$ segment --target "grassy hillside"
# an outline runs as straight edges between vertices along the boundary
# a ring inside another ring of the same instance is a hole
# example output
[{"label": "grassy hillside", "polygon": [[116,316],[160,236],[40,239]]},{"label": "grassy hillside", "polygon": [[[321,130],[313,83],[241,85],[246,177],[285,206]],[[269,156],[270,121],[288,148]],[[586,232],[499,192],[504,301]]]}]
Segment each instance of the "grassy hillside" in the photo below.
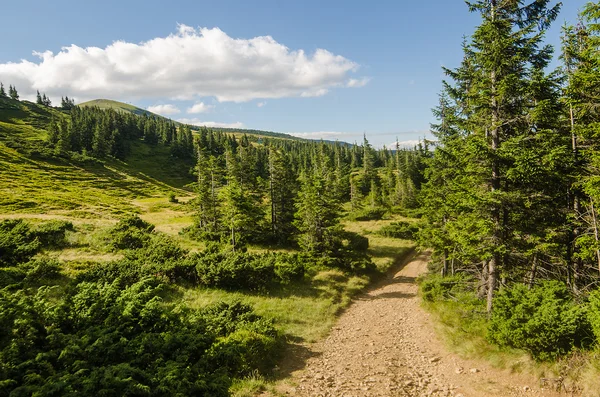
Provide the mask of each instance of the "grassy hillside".
[{"label": "grassy hillside", "polygon": [[[188,171],[190,166],[170,156],[169,147],[148,145],[141,141],[132,142],[131,154],[123,161],[111,159],[100,162],[82,156],[69,158],[52,155],[45,143],[46,134],[45,125],[53,118],[68,117],[68,113],[30,103],[1,99],[0,104],[0,220],[24,218],[34,226],[55,219],[71,221],[75,228],[67,233],[67,242],[62,246],[44,250],[36,257],[56,259],[60,264],[57,295],[68,281],[99,263],[106,267],[110,261],[119,260],[128,253],[112,249],[109,243],[115,223],[126,214],[134,213],[156,226],[157,231],[168,235],[182,247],[194,251],[202,250],[203,244],[178,234],[183,228],[192,224],[194,209],[190,202],[194,195],[184,187],[193,180]],[[235,292],[189,284],[172,285],[164,295],[165,303],[184,304],[191,309],[201,309],[219,302],[250,304],[258,314],[273,320],[275,326],[290,343],[290,352],[298,350],[298,344],[317,340],[328,332],[340,309],[348,305],[352,296],[369,285],[369,277],[346,274],[338,269],[314,270],[301,284],[265,292]],[[375,233],[383,226],[390,223],[392,219],[372,222],[344,222],[345,228],[370,237],[369,253],[382,273],[402,260],[413,244],[409,241],[385,238]],[[270,386],[262,379],[236,380],[230,391],[237,396],[249,396]],[[265,246],[248,247],[252,253],[265,251]],[[170,202],[167,197],[170,192],[176,194],[178,202]]]},{"label": "grassy hillside", "polygon": [[46,135],[45,127],[48,121],[53,117],[57,118],[66,117],[64,113],[57,109],[40,106],[28,101],[16,101],[6,98],[0,98],[0,141],[4,142],[25,140],[30,141],[43,140]]},{"label": "grassy hillside", "polygon": [[108,159],[103,162],[52,157],[45,151],[46,125],[53,118],[69,117],[65,112],[24,101],[20,102],[7,99],[0,99],[0,174],[0,214],[39,214],[83,218],[114,218],[126,212],[140,212],[131,201],[148,198],[165,197],[170,191],[182,196],[189,195],[188,191],[182,189],[194,179],[188,171],[193,165],[171,157],[168,148],[163,146],[150,146],[140,141],[133,142],[130,156],[124,161]]},{"label": "grassy hillside", "polygon": [[162,117],[151,112],[147,110],[137,107],[133,105],[111,100],[105,99],[97,99],[93,100],[79,104],[78,106],[83,107],[97,107],[101,109],[111,109],[127,113],[132,113],[138,115],[146,115],[151,116]]}]

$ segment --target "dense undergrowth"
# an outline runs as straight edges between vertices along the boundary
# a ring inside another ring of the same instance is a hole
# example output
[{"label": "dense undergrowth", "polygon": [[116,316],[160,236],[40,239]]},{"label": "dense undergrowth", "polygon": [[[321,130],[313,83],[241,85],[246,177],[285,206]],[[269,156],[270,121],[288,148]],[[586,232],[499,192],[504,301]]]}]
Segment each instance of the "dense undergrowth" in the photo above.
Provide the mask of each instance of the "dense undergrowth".
[{"label": "dense undergrowth", "polygon": [[[227,395],[234,389],[243,394],[254,387],[262,389],[289,342],[318,338],[331,322],[338,309],[348,304],[352,296],[363,289],[377,272],[374,264],[354,268],[341,258],[324,258],[296,252],[260,252],[241,249],[234,252],[226,245],[210,244],[202,251],[190,251],[180,246],[177,237],[158,232],[153,225],[135,216],[129,216],[96,234],[94,248],[122,254],[119,259],[92,263],[73,269],[54,255],[81,241],[76,234],[87,233],[70,222],[57,220],[32,223],[19,218],[0,221],[0,335],[0,395],[75,395],[98,393],[109,395]],[[365,252],[362,260],[370,264]]]},{"label": "dense undergrowth", "polygon": [[445,277],[431,274],[420,278],[420,292],[426,308],[436,315],[443,336],[451,347],[464,356],[484,359],[498,367],[533,373],[540,378],[556,380],[559,389],[593,396],[600,385],[596,375],[600,365],[600,340],[598,310],[600,303],[600,296],[596,291],[583,300],[573,295],[571,290],[564,284],[557,281],[546,281],[530,287],[518,284],[500,289],[494,300],[494,309],[488,317],[484,297],[477,297],[477,281],[462,274]]}]

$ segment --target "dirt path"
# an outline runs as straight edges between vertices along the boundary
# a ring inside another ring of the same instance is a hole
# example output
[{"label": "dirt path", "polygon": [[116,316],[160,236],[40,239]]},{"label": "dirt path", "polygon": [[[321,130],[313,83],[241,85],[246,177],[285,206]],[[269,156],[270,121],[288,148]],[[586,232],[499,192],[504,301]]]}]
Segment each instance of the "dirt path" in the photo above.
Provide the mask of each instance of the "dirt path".
[{"label": "dirt path", "polygon": [[[281,394],[293,396],[455,396],[473,397],[488,396],[551,396],[555,394],[539,389],[534,379],[505,372],[492,368],[484,363],[464,360],[448,352],[435,334],[428,314],[420,307],[415,278],[426,270],[428,255],[422,253],[413,258],[395,275],[389,277],[377,288],[359,298],[341,317],[326,339],[308,347],[304,368],[291,372],[291,378],[277,388]],[[295,362],[296,367],[303,364]]]}]

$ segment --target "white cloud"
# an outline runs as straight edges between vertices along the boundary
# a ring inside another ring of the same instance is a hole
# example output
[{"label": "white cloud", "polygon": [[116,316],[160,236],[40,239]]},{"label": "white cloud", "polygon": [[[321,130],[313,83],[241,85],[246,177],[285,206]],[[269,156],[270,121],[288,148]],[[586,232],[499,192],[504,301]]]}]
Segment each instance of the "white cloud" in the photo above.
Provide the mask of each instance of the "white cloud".
[{"label": "white cloud", "polygon": [[313,89],[306,91],[303,92],[299,95],[302,97],[318,97],[326,95],[329,91],[328,89],[324,88],[320,88],[318,89]]},{"label": "white cloud", "polygon": [[370,79],[371,78],[364,77],[366,78],[356,79],[352,78],[347,81],[346,86],[346,87],[351,88],[356,88],[363,87],[369,83]]},{"label": "white cloud", "polygon": [[92,47],[83,48],[74,44],[64,47],[56,54],[51,52],[33,53],[40,59],[35,61],[22,60],[18,62],[0,63],[0,81],[15,85],[24,96],[34,95],[36,90],[54,96],[67,95],[78,99],[99,98],[116,98],[124,100],[133,100],[141,98],[166,98],[189,99],[212,96],[221,101],[243,102],[255,99],[322,96],[335,87],[357,87],[366,84],[366,80],[350,78],[350,74],[359,70],[359,65],[343,56],[334,54],[324,49],[318,49],[310,55],[301,50],[292,50],[268,36],[240,39],[232,38],[218,28],[194,28],[180,24],[177,32],[166,37],[158,37],[139,44],[117,41],[104,48]]},{"label": "white cloud", "polygon": [[197,118],[185,118],[179,119],[177,121],[184,124],[188,124],[198,126],[205,126],[211,128],[211,127],[218,128],[245,128],[244,124],[240,122],[231,123],[227,123],[208,121],[202,121]]},{"label": "white cloud", "polygon": [[150,106],[146,109],[149,111],[160,115],[167,116],[181,113],[181,111],[175,106],[171,104],[163,104],[165,105],[160,105]]},{"label": "white cloud", "polygon": [[196,103],[191,107],[187,109],[187,113],[190,114],[195,114],[204,113],[208,112],[214,108],[214,106],[212,105],[206,105],[206,104],[202,102],[197,102],[199,103]]},{"label": "white cloud", "polygon": [[261,108],[265,106],[266,104],[266,102],[259,102],[258,104],[257,102],[257,107]]}]

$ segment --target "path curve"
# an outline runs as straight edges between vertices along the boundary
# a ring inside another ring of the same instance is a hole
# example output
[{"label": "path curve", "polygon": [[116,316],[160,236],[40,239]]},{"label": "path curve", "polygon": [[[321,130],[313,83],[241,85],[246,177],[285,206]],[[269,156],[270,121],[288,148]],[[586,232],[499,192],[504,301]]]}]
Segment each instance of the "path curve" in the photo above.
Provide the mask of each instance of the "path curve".
[{"label": "path curve", "polygon": [[414,256],[395,275],[391,275],[376,288],[358,298],[342,315],[327,338],[307,347],[310,352],[302,369],[292,372],[291,377],[276,388],[279,393],[292,396],[328,397],[391,396],[447,396],[462,397],[553,396],[557,394],[539,388],[533,378],[495,369],[484,363],[465,360],[447,351],[435,333],[431,318],[420,306],[415,279],[426,270],[430,257],[428,253],[421,253]]}]

